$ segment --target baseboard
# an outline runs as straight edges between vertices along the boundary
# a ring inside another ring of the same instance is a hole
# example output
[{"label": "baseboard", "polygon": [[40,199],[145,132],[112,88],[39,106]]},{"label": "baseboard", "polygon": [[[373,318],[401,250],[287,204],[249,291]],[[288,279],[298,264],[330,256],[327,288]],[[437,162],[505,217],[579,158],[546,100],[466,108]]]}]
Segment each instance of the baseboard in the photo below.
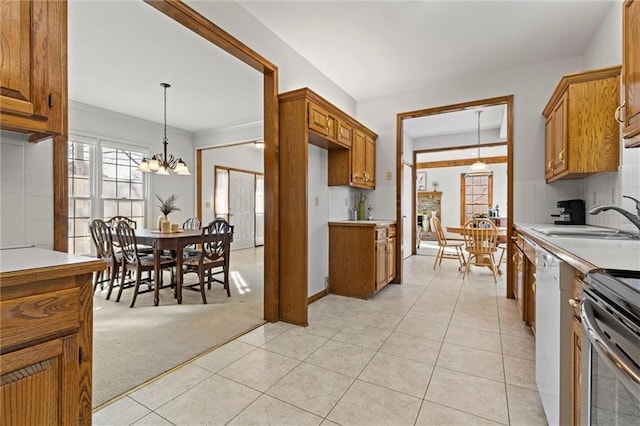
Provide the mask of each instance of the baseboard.
[{"label": "baseboard", "polygon": [[308,298],[308,305],[322,298],[328,294],[327,290],[323,290],[309,297]]}]

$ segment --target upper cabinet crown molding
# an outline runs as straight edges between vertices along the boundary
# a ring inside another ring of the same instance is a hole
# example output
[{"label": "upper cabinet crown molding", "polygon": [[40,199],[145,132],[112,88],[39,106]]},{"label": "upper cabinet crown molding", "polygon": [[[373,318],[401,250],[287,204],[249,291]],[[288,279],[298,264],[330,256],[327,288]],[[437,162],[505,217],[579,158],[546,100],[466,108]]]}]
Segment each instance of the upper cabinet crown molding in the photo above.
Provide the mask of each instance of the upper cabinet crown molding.
[{"label": "upper cabinet crown molding", "polygon": [[2,1],[0,5],[0,23],[2,58],[0,65],[0,129],[29,134],[29,140],[35,142],[65,133],[67,101],[67,6],[66,1]]},{"label": "upper cabinet crown molding", "polygon": [[623,53],[622,76],[622,102],[619,108],[622,119],[618,119],[622,124],[622,134],[625,141],[625,147],[640,147],[640,1],[636,0],[628,0],[624,3],[623,10]]},{"label": "upper cabinet crown molding", "polygon": [[620,87],[620,66],[616,66],[578,73],[565,75],[561,79],[544,110],[543,115],[546,119],[545,154],[545,177],[547,182],[563,179],[572,179],[585,177],[595,173],[613,171],[617,170],[619,163],[620,138],[619,127],[614,117],[614,113],[618,104]]}]

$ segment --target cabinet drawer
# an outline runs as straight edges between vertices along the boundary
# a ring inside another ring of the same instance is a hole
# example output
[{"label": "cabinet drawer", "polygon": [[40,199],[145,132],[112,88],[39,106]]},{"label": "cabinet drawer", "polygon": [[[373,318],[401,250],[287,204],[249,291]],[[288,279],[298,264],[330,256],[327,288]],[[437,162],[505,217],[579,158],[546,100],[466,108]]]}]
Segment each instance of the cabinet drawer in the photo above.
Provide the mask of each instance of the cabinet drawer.
[{"label": "cabinet drawer", "polygon": [[388,234],[387,227],[379,227],[381,228],[376,228],[376,240],[386,239]]},{"label": "cabinet drawer", "polygon": [[3,352],[8,348],[49,336],[65,334],[69,331],[75,331],[79,326],[79,292],[77,288],[74,288],[9,300],[0,301],[0,348]]},{"label": "cabinet drawer", "polygon": [[390,237],[396,236],[396,226],[394,225],[389,225],[387,229],[387,236]]}]

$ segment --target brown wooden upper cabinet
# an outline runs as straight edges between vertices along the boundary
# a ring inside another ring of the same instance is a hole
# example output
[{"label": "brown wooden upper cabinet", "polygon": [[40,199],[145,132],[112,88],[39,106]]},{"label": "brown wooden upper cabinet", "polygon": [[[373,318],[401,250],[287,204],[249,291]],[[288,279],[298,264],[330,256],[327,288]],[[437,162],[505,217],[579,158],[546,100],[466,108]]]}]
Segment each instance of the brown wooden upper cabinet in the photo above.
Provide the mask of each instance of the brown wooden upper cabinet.
[{"label": "brown wooden upper cabinet", "polygon": [[67,1],[52,0],[50,1],[4,1],[0,3],[0,30],[2,41],[1,45],[0,78],[0,129],[29,134],[29,140],[34,142],[63,133],[66,120],[67,96],[66,83],[67,77],[66,52],[67,38]]},{"label": "brown wooden upper cabinet", "polygon": [[547,182],[563,179],[572,179],[585,177],[598,172],[616,171],[619,164],[619,148],[620,144],[619,127],[613,116],[619,101],[620,75],[621,66],[616,66],[563,76],[545,108],[542,115],[546,118],[545,147],[545,177]]},{"label": "brown wooden upper cabinet", "polygon": [[623,10],[623,35],[622,94],[623,98],[620,107],[619,119],[623,125],[622,133],[625,141],[625,147],[640,147],[640,1],[636,0],[628,0],[624,3]]}]

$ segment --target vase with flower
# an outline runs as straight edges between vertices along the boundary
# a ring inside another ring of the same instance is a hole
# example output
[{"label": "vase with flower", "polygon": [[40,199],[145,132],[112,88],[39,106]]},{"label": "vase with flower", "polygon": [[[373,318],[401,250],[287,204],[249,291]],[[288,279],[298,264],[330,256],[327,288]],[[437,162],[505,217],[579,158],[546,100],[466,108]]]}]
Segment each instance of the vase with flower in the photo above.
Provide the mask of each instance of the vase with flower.
[{"label": "vase with flower", "polygon": [[177,196],[173,194],[164,200],[157,194],[155,194],[160,203],[158,206],[162,214],[158,219],[158,230],[162,232],[170,232],[171,227],[171,223],[168,218],[169,214],[174,211],[180,211],[176,204]]}]

